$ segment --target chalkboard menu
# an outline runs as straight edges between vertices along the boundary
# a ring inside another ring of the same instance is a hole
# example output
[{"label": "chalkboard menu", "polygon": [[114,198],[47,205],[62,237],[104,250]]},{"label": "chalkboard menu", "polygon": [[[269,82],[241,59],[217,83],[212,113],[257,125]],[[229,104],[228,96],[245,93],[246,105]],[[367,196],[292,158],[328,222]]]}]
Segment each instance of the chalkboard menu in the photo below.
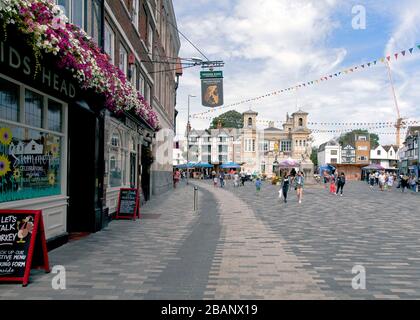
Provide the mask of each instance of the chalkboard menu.
[{"label": "chalkboard menu", "polygon": [[124,188],[120,190],[117,212],[117,219],[136,219],[138,215],[140,219],[139,200],[139,194],[138,189],[130,188]]},{"label": "chalkboard menu", "polygon": [[22,282],[25,287],[28,284],[30,271],[33,268],[40,267],[44,268],[46,272],[49,272],[49,266],[45,235],[41,211],[11,210],[0,210],[0,282],[4,282],[8,281],[15,282]]}]

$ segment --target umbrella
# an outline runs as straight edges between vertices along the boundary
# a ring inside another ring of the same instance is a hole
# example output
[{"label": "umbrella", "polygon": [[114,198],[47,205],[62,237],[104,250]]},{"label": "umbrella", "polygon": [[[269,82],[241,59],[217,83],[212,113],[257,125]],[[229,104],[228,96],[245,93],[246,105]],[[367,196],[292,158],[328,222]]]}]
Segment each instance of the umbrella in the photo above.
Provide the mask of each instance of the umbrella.
[{"label": "umbrella", "polygon": [[240,168],[240,165],[234,162],[227,162],[229,163],[225,163],[220,166],[220,168],[224,169],[239,168]]},{"label": "umbrella", "polygon": [[213,168],[214,166],[208,163],[207,163],[200,162],[195,165],[198,168]]},{"label": "umbrella", "polygon": [[378,164],[371,164],[367,166],[362,168],[362,170],[382,170],[386,169],[382,166]]},{"label": "umbrella", "polygon": [[299,165],[301,164],[297,161],[290,158],[289,158],[285,160],[284,160],[279,163],[279,167],[282,168],[293,168],[301,166]]},{"label": "umbrella", "polygon": [[187,164],[185,164],[175,165],[175,168],[181,169],[194,168],[195,166],[195,164],[190,162]]}]

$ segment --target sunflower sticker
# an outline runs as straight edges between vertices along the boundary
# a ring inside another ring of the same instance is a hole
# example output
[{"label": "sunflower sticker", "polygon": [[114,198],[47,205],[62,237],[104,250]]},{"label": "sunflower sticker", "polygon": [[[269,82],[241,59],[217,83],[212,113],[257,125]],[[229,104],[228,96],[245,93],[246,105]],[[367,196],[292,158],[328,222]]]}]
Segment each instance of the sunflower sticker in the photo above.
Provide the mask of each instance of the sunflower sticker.
[{"label": "sunflower sticker", "polygon": [[19,169],[15,169],[13,173],[13,177],[17,180],[20,179],[21,175],[21,173]]},{"label": "sunflower sticker", "polygon": [[13,135],[10,129],[6,127],[4,127],[0,129],[0,143],[4,145],[8,145],[11,143]]},{"label": "sunflower sticker", "polygon": [[56,177],[54,173],[52,173],[52,172],[48,174],[48,180],[49,184],[53,186],[54,184],[55,186],[56,181]]},{"label": "sunflower sticker", "polygon": [[4,155],[0,155],[0,177],[2,177],[6,175],[7,173],[11,171],[10,168],[10,162],[8,158]]}]

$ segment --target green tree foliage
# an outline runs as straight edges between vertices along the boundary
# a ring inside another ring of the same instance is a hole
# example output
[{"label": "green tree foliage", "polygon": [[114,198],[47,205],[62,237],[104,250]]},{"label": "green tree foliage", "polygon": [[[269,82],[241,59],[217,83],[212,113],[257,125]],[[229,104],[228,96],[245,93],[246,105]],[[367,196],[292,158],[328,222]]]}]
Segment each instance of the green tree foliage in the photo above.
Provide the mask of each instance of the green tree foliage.
[{"label": "green tree foliage", "polygon": [[312,147],[312,151],[311,156],[310,158],[314,165],[317,166],[318,166],[318,158],[317,160],[318,148],[316,147]]},{"label": "green tree foliage", "polygon": [[354,146],[355,138],[355,134],[361,134],[370,135],[370,141],[372,150],[378,146],[379,146],[379,137],[378,135],[373,133],[369,133],[368,130],[357,129],[350,132],[345,133],[340,136],[339,140],[340,144],[344,147],[349,144]]},{"label": "green tree foliage", "polygon": [[243,118],[242,114],[234,110],[233,110],[226,112],[217,117],[213,118],[212,122],[210,126],[210,129],[217,129],[218,122],[220,121],[223,128],[242,128],[243,126]]}]

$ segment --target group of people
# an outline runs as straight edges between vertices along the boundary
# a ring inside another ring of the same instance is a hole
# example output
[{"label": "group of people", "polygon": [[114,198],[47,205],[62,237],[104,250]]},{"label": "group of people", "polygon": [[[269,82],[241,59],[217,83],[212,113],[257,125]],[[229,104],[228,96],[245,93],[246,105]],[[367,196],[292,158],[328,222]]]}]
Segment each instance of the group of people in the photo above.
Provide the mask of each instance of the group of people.
[{"label": "group of people", "polygon": [[326,171],[323,172],[325,189],[328,189],[327,185],[329,184],[329,191],[331,194],[343,196],[343,190],[346,183],[346,177],[344,172],[338,173],[338,171],[336,171],[332,174],[330,174]]},{"label": "group of people", "polygon": [[384,191],[386,190],[390,191],[396,183],[396,188],[401,189],[401,192],[405,192],[406,189],[413,190],[411,191],[417,192],[418,180],[415,175],[409,175],[401,173],[399,176],[395,173],[391,173],[383,171],[377,171],[375,172],[370,172],[367,176],[367,182],[372,190],[375,186],[379,186],[380,191]]},{"label": "group of people", "polygon": [[223,171],[223,170],[218,173],[217,172],[213,170],[212,172],[212,176],[213,182],[214,187],[217,187],[219,184],[222,189],[225,185],[227,176],[232,180],[233,180],[233,186],[235,187],[239,187],[240,185],[244,186],[245,184],[246,178],[246,174],[243,172],[239,172],[235,170],[231,170],[228,174]]},{"label": "group of people", "polygon": [[293,168],[292,171],[284,173],[283,178],[282,176],[281,188],[279,192],[280,199],[281,197],[286,204],[289,190],[293,185],[297,195],[297,199],[300,205],[302,202],[303,194],[303,190],[305,182],[304,172],[300,171],[296,172]]}]

